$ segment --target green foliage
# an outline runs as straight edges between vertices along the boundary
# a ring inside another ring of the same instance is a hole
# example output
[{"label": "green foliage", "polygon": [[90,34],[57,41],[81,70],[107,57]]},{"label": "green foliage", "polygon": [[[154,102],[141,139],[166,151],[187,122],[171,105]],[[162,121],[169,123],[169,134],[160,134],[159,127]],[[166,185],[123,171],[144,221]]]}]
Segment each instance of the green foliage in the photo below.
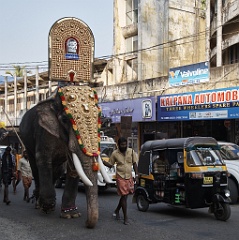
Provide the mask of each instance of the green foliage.
[{"label": "green foliage", "polygon": [[204,11],[206,8],[206,0],[201,0],[201,7]]},{"label": "green foliage", "polygon": [[[14,70],[13,72],[7,71],[4,73],[10,75],[13,77],[15,74],[17,78],[18,77],[23,77],[23,73],[25,69],[25,66],[13,65]],[[27,73],[31,73],[31,71],[27,71]]]}]

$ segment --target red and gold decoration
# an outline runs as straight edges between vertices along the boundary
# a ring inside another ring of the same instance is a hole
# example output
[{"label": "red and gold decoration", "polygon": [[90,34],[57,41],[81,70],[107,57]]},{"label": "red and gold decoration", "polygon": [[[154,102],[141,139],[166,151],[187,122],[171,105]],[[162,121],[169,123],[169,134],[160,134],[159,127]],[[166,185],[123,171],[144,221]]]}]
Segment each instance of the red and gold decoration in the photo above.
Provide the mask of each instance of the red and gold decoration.
[{"label": "red and gold decoration", "polygon": [[100,118],[101,112],[98,106],[98,98],[96,92],[84,83],[90,83],[93,79],[94,44],[94,37],[92,32],[88,25],[81,20],[73,17],[69,17],[60,19],[54,23],[49,32],[49,79],[52,81],[56,81],[63,82],[64,87],[58,89],[58,92],[61,98],[64,109],[70,120],[77,139],[81,149],[87,156],[93,157],[92,167],[93,171],[99,171],[99,166],[96,158],[100,153],[100,126],[101,128]]},{"label": "red and gold decoration", "polygon": [[49,34],[49,79],[52,81],[84,82],[89,82],[93,79],[92,75],[93,71],[92,70],[94,58],[94,37],[92,32],[88,25],[81,20],[76,18],[63,18],[55,22],[51,28]]},{"label": "red and gold decoration", "polygon": [[[80,147],[84,154],[93,157],[97,157],[100,153],[100,130],[101,124],[100,120],[101,112],[100,108],[98,105],[98,100],[97,93],[93,89],[88,86],[73,86],[69,85],[58,89],[58,92],[61,98],[64,109],[70,120],[77,139],[79,143]],[[97,169],[98,163],[94,160],[93,168]]]}]

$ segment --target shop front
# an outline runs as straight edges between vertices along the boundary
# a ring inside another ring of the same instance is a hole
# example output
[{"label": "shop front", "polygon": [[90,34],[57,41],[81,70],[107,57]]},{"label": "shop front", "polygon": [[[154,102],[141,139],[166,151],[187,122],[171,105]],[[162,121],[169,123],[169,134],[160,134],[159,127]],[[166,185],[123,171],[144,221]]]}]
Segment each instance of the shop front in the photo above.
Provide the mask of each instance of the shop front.
[{"label": "shop front", "polygon": [[211,136],[218,140],[234,142],[238,143],[239,139],[239,87],[234,87],[232,88],[226,88],[196,92],[191,92],[178,94],[158,96],[157,99],[157,132],[162,132],[161,135],[165,135],[165,138],[199,136]]},{"label": "shop front", "polygon": [[152,125],[152,123],[156,124],[156,104],[155,97],[148,97],[146,98],[142,98],[123,100],[111,102],[100,103],[99,105],[102,110],[102,117],[106,119],[110,119],[110,123],[107,128],[104,129],[106,135],[108,135],[116,139],[118,135],[119,136],[123,134],[119,132],[121,127],[125,122],[126,116],[131,117],[130,129],[131,135],[128,139],[129,146],[133,145],[134,149],[138,152],[139,151],[139,147],[142,143],[141,136],[141,132],[142,126],[147,123],[147,124]]}]

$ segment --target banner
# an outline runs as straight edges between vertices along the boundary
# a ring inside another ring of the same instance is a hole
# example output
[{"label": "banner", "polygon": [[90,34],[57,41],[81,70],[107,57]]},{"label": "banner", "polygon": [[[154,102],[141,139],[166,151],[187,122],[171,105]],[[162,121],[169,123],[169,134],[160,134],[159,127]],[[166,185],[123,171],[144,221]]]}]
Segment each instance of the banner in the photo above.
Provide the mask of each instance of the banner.
[{"label": "banner", "polygon": [[169,86],[174,86],[172,87],[179,86],[190,84],[196,84],[206,82],[210,81],[209,80],[209,73],[208,62],[202,62],[196,64],[179,67],[175,68],[171,68],[169,71]]},{"label": "banner", "polygon": [[157,119],[158,121],[193,120],[221,119],[230,119],[239,118],[239,87],[235,88],[226,88],[222,89],[210,90],[199,92],[194,92],[179,94],[158,96],[157,101],[158,110]]}]

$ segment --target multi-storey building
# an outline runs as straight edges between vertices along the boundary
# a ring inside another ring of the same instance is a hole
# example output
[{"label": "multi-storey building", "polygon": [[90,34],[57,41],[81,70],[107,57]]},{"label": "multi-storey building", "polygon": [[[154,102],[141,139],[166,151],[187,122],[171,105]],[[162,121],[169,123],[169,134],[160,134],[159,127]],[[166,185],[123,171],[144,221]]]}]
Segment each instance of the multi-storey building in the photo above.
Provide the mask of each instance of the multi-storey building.
[{"label": "multi-storey building", "polygon": [[208,20],[208,24],[207,28],[210,29],[210,35],[209,41],[210,45],[209,49],[210,53],[209,58],[210,56],[210,63],[211,67],[219,67],[225,65],[233,64],[239,62],[239,28],[238,24],[239,18],[238,16],[239,12],[239,2],[235,0],[212,0],[208,2],[209,6],[207,12]]},{"label": "multi-storey building", "polygon": [[[205,0],[191,1],[164,0],[166,1],[127,0],[123,1],[114,0],[114,51],[110,70],[113,74],[104,85],[104,94],[102,98],[106,110],[112,108],[111,113],[106,113],[112,116],[113,121],[119,121],[119,115],[125,114],[124,109],[133,111],[132,105],[138,108],[143,107],[135,102],[144,97],[155,97],[158,106],[152,110],[156,113],[152,119],[143,118],[135,120],[134,129],[137,128],[137,133],[140,138],[139,144],[149,139],[160,137],[180,137],[198,135],[210,135],[220,140],[237,141],[238,137],[238,115],[236,106],[239,99],[237,87],[238,83],[238,28],[237,23],[239,14],[238,1]],[[183,72],[192,74],[192,65],[199,67],[198,63],[204,63],[207,67],[209,73],[205,81],[198,80],[190,83],[183,81],[174,85],[170,83],[171,73]],[[184,102],[171,102],[182,98]],[[123,100],[121,110],[118,100]]]},{"label": "multi-storey building", "polygon": [[[100,71],[95,72],[95,81],[103,82],[103,86],[96,87],[104,115],[111,118],[113,123],[119,124],[122,116],[132,116],[132,131],[138,139],[136,143],[140,146],[145,141],[149,139],[194,136],[192,135],[212,136],[219,140],[237,141],[239,137],[238,109],[239,103],[238,79],[239,69],[238,59],[239,49],[238,25],[239,15],[239,4],[237,0],[199,0],[195,1],[165,0],[160,1],[154,0],[114,0],[114,47],[112,59],[104,62],[101,66]],[[207,70],[206,80],[185,78],[199,73]],[[181,81],[176,83],[177,74],[182,76]],[[202,70],[199,65],[203,63],[206,67]]]}]

